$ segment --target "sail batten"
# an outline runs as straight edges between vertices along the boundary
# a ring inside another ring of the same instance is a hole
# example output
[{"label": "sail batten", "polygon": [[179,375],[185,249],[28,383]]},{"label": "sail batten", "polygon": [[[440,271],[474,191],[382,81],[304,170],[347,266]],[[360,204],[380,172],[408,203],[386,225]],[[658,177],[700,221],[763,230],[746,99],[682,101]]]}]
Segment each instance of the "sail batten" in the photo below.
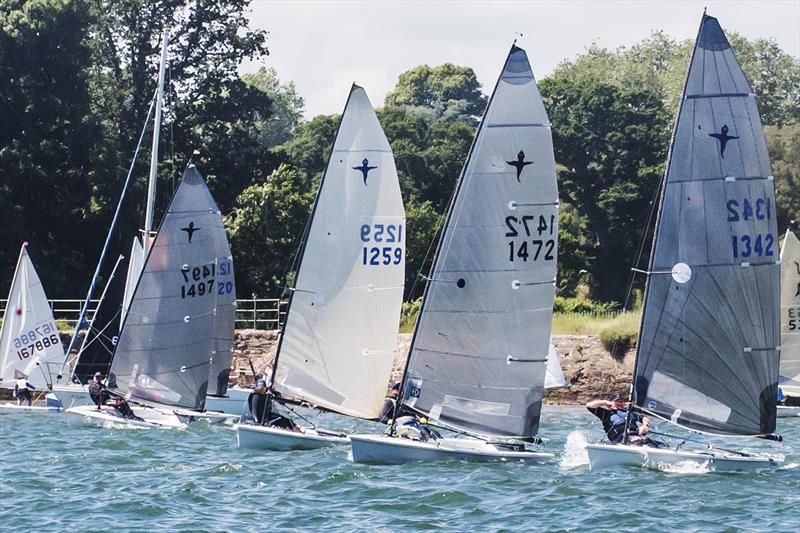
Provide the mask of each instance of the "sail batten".
[{"label": "sail batten", "polygon": [[717,434],[756,435],[774,431],[778,351],[778,273],[775,202],[766,144],[752,91],[716,19],[704,16],[690,64],[672,141],[649,271],[672,273],[648,277],[635,374],[634,402],[640,409],[691,429]]},{"label": "sail batten", "polygon": [[354,84],[348,99],[314,206],[276,358],[273,388],[285,398],[312,403],[324,409],[355,417],[373,419],[379,416],[392,366],[399,324],[405,273],[405,214],[392,152],[364,90]]},{"label": "sail batten", "polygon": [[404,376],[403,404],[449,427],[483,435],[532,437],[538,430],[549,343],[557,254],[558,198],[550,125],[525,51],[513,45],[491,97],[454,194],[426,288]]}]

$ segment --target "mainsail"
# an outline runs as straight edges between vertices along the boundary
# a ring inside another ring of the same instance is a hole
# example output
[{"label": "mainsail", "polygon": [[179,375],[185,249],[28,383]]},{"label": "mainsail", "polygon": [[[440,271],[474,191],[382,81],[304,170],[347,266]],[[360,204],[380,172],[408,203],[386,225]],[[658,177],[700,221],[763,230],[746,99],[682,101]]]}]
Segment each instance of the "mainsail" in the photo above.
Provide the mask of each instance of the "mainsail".
[{"label": "mainsail", "polygon": [[108,373],[119,334],[120,326],[120,317],[126,280],[124,275],[128,261],[121,255],[116,263],[102,295],[78,354],[78,359],[73,372],[73,378],[77,378],[83,385],[90,382],[95,372],[100,372],[105,375]]},{"label": "mainsail", "polygon": [[236,305],[236,296],[232,254],[227,237],[223,234],[224,239],[218,239],[216,243],[218,249],[214,252],[218,260],[217,285],[223,290],[217,290],[214,320],[214,345],[209,373],[209,380],[207,394],[218,396],[225,395],[227,391],[233,354]]},{"label": "mainsail", "polygon": [[0,332],[0,388],[13,388],[17,375],[23,374],[32,385],[40,390],[47,388],[52,381],[48,367],[49,364],[60,365],[64,358],[64,351],[52,313],[39,278],[28,255],[26,241],[22,247],[12,283]]},{"label": "mainsail", "polygon": [[634,404],[643,410],[693,430],[719,434],[757,435],[774,431],[780,336],[779,303],[779,275],[773,179],[755,97],[716,18],[704,15],[691,61],[672,142],[652,254],[635,373]]},{"label": "mainsail", "polygon": [[781,343],[780,366],[780,385],[785,395],[800,396],[800,242],[791,230],[787,230],[781,251]]},{"label": "mainsail", "polygon": [[558,195],[550,124],[525,51],[513,45],[482,121],[455,192],[427,287],[411,348],[404,381],[403,400],[406,405],[448,425],[478,434],[533,437],[538,429],[550,335],[558,236]]},{"label": "mainsail", "polygon": [[201,410],[204,405],[215,334],[215,308],[218,297],[225,295],[229,288],[220,274],[220,259],[217,255],[226,236],[220,213],[200,174],[194,165],[189,165],[166,213],[148,255],[121,332],[112,363],[109,384],[120,392],[139,400],[174,406]]},{"label": "mainsail", "polygon": [[379,416],[391,369],[397,336],[404,283],[405,237],[405,214],[392,152],[364,90],[355,84],[351,90],[312,213],[278,352],[273,388],[285,397],[298,399],[350,416],[371,419]]}]

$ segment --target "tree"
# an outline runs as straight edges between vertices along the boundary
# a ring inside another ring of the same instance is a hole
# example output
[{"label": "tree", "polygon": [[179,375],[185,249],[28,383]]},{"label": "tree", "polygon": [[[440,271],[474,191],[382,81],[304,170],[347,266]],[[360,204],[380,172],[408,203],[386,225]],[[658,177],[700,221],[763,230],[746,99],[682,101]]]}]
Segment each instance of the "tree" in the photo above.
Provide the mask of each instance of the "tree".
[{"label": "tree", "polygon": [[765,127],[765,131],[772,168],[775,179],[774,183],[779,232],[783,233],[788,226],[793,225],[796,232],[798,219],[800,219],[800,122],[792,125],[783,127],[769,126]]},{"label": "tree", "polygon": [[272,151],[278,161],[289,165],[300,173],[303,186],[306,190],[313,188],[320,180],[324,171],[340,121],[340,115],[318,115],[309,121],[300,123],[297,128],[294,138],[287,142],[274,148]]},{"label": "tree", "polygon": [[314,194],[302,187],[303,179],[297,170],[283,164],[268,176],[263,183],[252,185],[244,190],[239,196],[232,211],[225,219],[235,261],[237,292],[240,296],[251,295],[255,296],[278,295],[284,287],[308,217]]},{"label": "tree", "polygon": [[643,235],[657,183],[662,173],[669,139],[668,117],[659,94],[645,88],[620,88],[604,83],[581,83],[579,78],[555,75],[542,81],[540,88],[553,125],[555,157],[559,165],[559,187],[562,200],[571,204],[587,219],[587,231],[595,236],[590,249],[584,248],[584,253],[595,258],[594,263],[585,267],[596,281],[592,296],[603,301],[623,301],[631,267]]},{"label": "tree", "polygon": [[276,69],[263,67],[253,74],[243,74],[242,79],[248,86],[256,88],[265,94],[271,100],[271,105],[257,126],[260,130],[260,142],[262,146],[271,148],[288,141],[292,138],[298,125],[301,121],[304,105],[303,97],[298,96],[293,82],[283,83],[279,80]]},{"label": "tree", "polygon": [[481,88],[473,69],[447,63],[434,67],[420,65],[401,74],[394,90],[387,94],[385,101],[385,107],[406,107],[429,109],[437,119],[462,121],[475,126],[477,117],[482,114],[486,105],[486,98],[481,91]]},{"label": "tree", "polygon": [[424,291],[425,282],[419,276],[427,276],[430,270],[437,239],[443,222],[443,215],[437,211],[429,200],[418,204],[414,199],[405,203],[407,231],[406,254],[405,300],[410,301],[420,297]]},{"label": "tree", "polygon": [[90,112],[87,71],[91,55],[86,43],[89,15],[83,3],[52,0],[38,0],[26,3],[3,1],[0,5],[0,76],[4,81],[0,87],[0,180],[0,210],[3,214],[0,235],[0,288],[9,286],[21,241],[31,241],[30,251],[51,298],[73,296],[74,271],[86,271],[98,240],[92,231],[93,214],[86,200],[90,194],[90,184],[100,177],[94,170],[93,144],[99,137],[98,124]]}]

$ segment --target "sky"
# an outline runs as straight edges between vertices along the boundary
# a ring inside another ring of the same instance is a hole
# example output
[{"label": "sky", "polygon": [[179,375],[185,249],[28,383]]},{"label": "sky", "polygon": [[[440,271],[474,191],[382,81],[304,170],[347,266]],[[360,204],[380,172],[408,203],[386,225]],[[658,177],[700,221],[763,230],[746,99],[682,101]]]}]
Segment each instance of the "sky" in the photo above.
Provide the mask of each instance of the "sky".
[{"label": "sky", "polygon": [[546,77],[562,60],[574,58],[593,43],[612,49],[640,41],[659,28],[676,39],[695,38],[704,6],[709,14],[718,18],[723,29],[735,31],[749,38],[774,38],[783,49],[800,58],[800,0],[748,1],[741,0],[603,1],[431,1],[374,0],[370,1],[313,1],[253,0],[249,16],[251,27],[268,30],[269,57],[241,65],[241,72],[252,72],[263,66],[275,68],[281,81],[294,80],[298,94],[305,99],[305,117],[341,112],[353,81],[365,88],[374,106],[381,106],[387,92],[393,88],[402,72],[421,64],[438,65],[446,62],[472,67],[486,92],[493,86],[513,40],[527,51],[537,78]]}]

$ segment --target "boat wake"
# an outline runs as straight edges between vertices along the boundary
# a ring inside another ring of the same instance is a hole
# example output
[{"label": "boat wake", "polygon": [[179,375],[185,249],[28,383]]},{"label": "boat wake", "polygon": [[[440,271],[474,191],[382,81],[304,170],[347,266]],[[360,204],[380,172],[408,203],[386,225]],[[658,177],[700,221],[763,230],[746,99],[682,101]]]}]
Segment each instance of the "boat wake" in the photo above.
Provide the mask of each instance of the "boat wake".
[{"label": "boat wake", "polygon": [[588,442],[588,436],[581,431],[577,430],[570,433],[567,437],[566,441],[559,464],[560,469],[572,469],[589,465],[589,458],[586,449]]},{"label": "boat wake", "polygon": [[714,471],[709,461],[700,461],[686,460],[673,463],[665,463],[659,462],[656,466],[657,470],[667,473],[676,474],[702,474]]}]

